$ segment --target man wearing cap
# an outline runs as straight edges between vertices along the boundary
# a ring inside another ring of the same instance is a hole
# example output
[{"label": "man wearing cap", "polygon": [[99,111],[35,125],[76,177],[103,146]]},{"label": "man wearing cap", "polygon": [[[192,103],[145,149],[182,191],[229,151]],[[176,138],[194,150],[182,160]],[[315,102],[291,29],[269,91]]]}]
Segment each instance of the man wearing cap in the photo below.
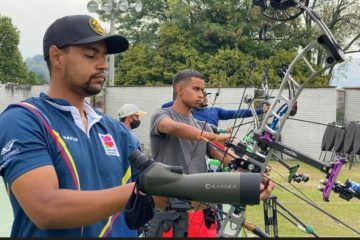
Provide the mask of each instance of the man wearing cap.
[{"label": "man wearing cap", "polygon": [[0,173],[6,185],[13,209],[14,219],[11,233],[11,237],[55,237],[59,236],[90,237],[137,237],[137,230],[130,230],[126,224],[123,210],[134,188],[132,181],[128,157],[133,150],[139,147],[137,142],[131,137],[131,133],[119,122],[97,111],[85,102],[85,98],[99,93],[105,81],[105,71],[108,67],[105,55],[124,52],[129,46],[127,39],[118,35],[107,36],[96,19],[86,15],[76,15],[60,18],[50,25],[45,34],[43,41],[44,58],[47,62],[51,78],[48,93],[41,93],[39,97],[27,99],[20,103],[11,105],[0,115]]},{"label": "man wearing cap", "polygon": [[140,120],[140,116],[142,116],[146,114],[146,112],[142,111],[134,104],[128,104],[128,103],[121,106],[118,111],[119,119],[122,124],[127,128],[129,129],[132,135],[140,145],[140,143],[137,136],[136,136],[132,130],[137,128],[139,127],[141,122]]}]

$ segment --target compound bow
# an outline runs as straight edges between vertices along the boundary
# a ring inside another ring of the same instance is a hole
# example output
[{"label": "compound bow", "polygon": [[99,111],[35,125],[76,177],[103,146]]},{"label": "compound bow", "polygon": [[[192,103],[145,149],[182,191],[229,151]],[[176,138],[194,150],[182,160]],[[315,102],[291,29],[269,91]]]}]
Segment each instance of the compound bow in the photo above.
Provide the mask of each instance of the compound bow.
[{"label": "compound bow", "polygon": [[[320,28],[321,34],[318,38],[310,43],[300,52],[286,69],[283,69],[283,79],[278,93],[271,105],[260,127],[253,133],[254,138],[252,143],[241,141],[236,145],[231,143],[226,143],[226,146],[232,149],[240,157],[234,160],[231,167],[234,169],[241,168],[253,172],[264,174],[269,166],[268,163],[273,154],[273,150],[274,144],[277,144],[278,139],[286,121],[296,110],[297,106],[297,100],[302,91],[307,84],[326,70],[345,60],[345,55],[326,25],[318,15],[313,10],[308,7],[308,0],[254,0],[253,4],[260,7],[263,15],[274,20],[284,21],[293,19],[306,12],[311,18]],[[322,182],[325,186],[323,190],[323,199],[328,202],[330,194],[333,189],[351,189],[351,187],[337,183],[336,180],[342,167],[346,160],[342,154],[337,154],[336,163],[321,163],[312,159],[308,163],[326,173],[327,182]],[[229,211],[219,232],[219,236],[225,236],[236,237],[240,233],[245,221],[245,206],[231,206]],[[322,49],[327,53],[325,61],[322,65],[316,67],[306,58],[310,53],[317,49]],[[302,62],[310,73],[304,80],[298,80],[292,75],[293,69]],[[225,229],[230,225],[237,227],[231,233],[227,233]],[[331,217],[357,233],[359,232],[331,216]],[[285,91],[287,87],[293,92],[286,97]]]}]

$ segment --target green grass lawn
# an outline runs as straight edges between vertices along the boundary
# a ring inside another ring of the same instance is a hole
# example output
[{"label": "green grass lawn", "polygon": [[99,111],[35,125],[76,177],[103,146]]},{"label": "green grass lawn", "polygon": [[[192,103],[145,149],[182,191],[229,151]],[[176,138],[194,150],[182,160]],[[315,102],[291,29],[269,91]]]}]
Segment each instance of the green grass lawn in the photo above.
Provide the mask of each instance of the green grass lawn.
[{"label": "green grass lawn", "polygon": [[[343,200],[333,191],[330,196],[330,202],[324,202],[322,199],[322,193],[317,189],[320,179],[325,179],[325,174],[305,164],[295,161],[290,161],[290,165],[301,164],[298,173],[306,173],[311,179],[306,183],[292,183],[303,192],[319,206],[339,219],[351,226],[358,231],[360,231],[360,200],[356,198],[349,201]],[[279,202],[292,212],[306,224],[312,226],[315,232],[320,236],[349,236],[359,236],[358,234],[337,223],[324,214],[293,195],[277,187],[273,192],[273,195],[277,196]],[[306,237],[313,236],[302,231],[284,218],[278,214],[278,227],[279,237]],[[264,229],[263,204],[260,205],[247,207],[246,216],[249,221]],[[344,166],[338,179],[342,183],[349,178],[358,183],[360,182],[360,163],[358,163],[349,171],[347,165]],[[287,177],[287,170],[277,162],[271,161],[271,167],[282,175]],[[273,171],[270,176],[281,184],[285,185],[293,191],[296,191],[289,184]]]}]

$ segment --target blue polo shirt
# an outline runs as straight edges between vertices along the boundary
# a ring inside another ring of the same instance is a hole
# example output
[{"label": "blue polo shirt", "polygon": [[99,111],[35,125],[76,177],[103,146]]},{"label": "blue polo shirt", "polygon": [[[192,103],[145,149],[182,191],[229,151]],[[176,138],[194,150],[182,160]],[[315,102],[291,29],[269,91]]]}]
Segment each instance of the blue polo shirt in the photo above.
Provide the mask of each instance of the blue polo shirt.
[{"label": "blue polo shirt", "polygon": [[[89,190],[98,190],[115,187],[132,181],[128,157],[133,150],[139,147],[138,143],[133,139],[128,130],[116,120],[104,115],[93,109],[90,105],[86,104],[85,109],[88,120],[88,129],[84,129],[79,111],[67,101],[63,99],[52,99],[43,93],[39,96],[25,100],[25,106],[11,105],[0,115],[0,172],[8,189],[16,178],[33,169],[47,165],[53,165],[56,171],[60,189]],[[127,226],[122,212],[116,214],[95,224],[74,229],[40,230],[31,221],[10,190],[9,195],[13,210],[14,218],[11,235],[13,237],[39,236],[43,237],[60,236],[105,237],[137,237],[136,231],[130,230]]]}]

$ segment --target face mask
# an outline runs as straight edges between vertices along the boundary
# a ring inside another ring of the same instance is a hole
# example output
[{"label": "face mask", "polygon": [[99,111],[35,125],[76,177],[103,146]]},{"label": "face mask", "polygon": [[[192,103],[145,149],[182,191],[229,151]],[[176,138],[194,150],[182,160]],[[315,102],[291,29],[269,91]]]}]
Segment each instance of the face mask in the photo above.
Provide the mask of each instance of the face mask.
[{"label": "face mask", "polygon": [[138,120],[133,119],[133,120],[130,124],[131,129],[135,129],[139,127],[141,122],[142,121]]}]

